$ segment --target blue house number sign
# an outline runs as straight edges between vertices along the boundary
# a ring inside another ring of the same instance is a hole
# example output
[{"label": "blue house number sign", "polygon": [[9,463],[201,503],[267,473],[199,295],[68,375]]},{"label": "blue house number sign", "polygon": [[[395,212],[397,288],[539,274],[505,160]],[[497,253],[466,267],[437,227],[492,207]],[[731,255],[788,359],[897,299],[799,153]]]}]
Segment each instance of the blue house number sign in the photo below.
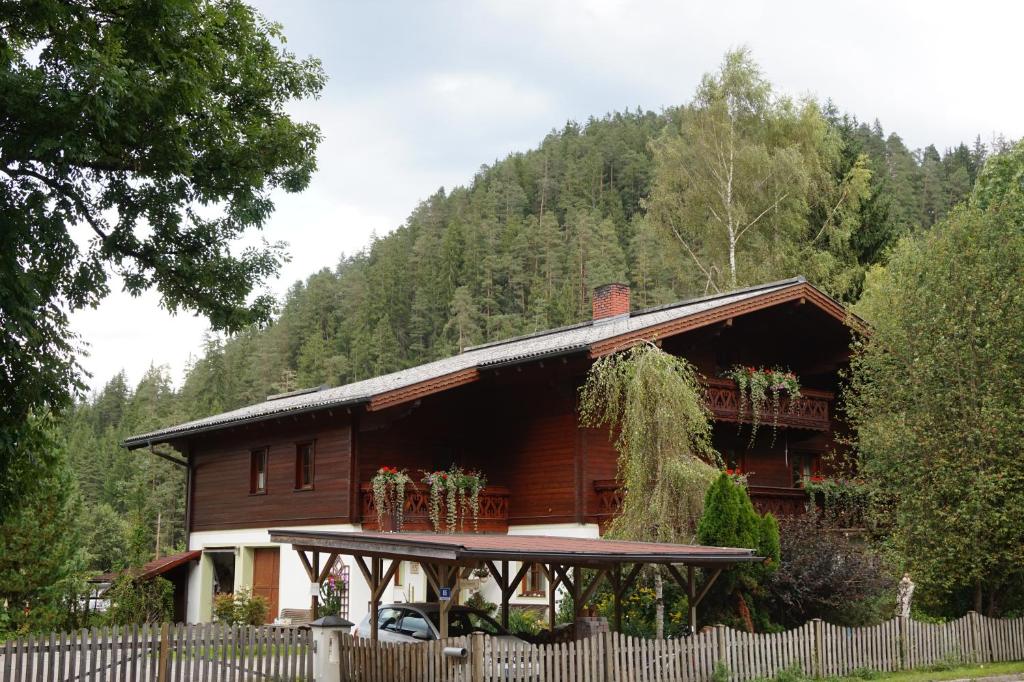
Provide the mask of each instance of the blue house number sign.
[{"label": "blue house number sign", "polygon": [[451,587],[440,587],[439,590],[439,601],[449,601],[451,598]]}]

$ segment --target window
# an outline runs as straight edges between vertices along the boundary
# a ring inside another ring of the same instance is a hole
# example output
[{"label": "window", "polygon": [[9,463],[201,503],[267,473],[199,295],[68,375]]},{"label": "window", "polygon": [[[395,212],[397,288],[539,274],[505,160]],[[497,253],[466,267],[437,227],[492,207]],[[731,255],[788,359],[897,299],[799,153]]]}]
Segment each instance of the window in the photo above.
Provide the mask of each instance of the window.
[{"label": "window", "polygon": [[263,448],[251,451],[250,468],[250,494],[265,494],[267,489],[267,474],[268,452],[268,448]]},{"label": "window", "polygon": [[543,565],[537,563],[533,563],[525,575],[521,585],[521,594],[525,596],[545,596],[547,588],[547,580]]},{"label": "window", "polygon": [[378,630],[384,631],[399,632],[399,625],[402,615],[402,611],[394,608],[380,608],[378,614]]},{"label": "window", "polygon": [[313,442],[299,443],[296,447],[295,490],[306,490],[313,489],[314,475],[314,468],[315,450]]},{"label": "window", "polygon": [[429,640],[434,639],[433,634],[429,626],[425,617],[420,613],[404,609],[404,613],[399,628],[402,634],[424,640]]},{"label": "window", "polygon": [[793,477],[794,485],[800,486],[805,480],[820,480],[822,473],[820,454],[808,453],[798,453],[792,457],[793,467]]}]

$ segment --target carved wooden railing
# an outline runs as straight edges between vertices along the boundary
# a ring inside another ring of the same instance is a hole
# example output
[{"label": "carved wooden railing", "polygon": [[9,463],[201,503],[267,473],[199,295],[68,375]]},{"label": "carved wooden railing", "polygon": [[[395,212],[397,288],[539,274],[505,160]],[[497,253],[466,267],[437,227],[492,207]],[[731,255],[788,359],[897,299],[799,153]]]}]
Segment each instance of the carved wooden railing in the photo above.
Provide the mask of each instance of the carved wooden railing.
[{"label": "carved wooden railing", "polygon": [[[802,488],[792,488],[761,486],[748,486],[748,493],[753,503],[760,513],[770,512],[777,517],[799,515],[807,512],[808,494]],[[623,489],[616,480],[604,479],[593,481],[594,490],[597,494],[598,504],[596,515],[603,528],[621,510],[623,502]]]},{"label": "carved wooden railing", "polygon": [[[477,527],[478,532],[507,532],[509,511],[509,491],[506,487],[487,485],[479,496],[479,513]],[[434,531],[430,519],[430,501],[429,490],[426,485],[418,485],[415,489],[411,486],[406,488],[403,510],[403,531]],[[371,484],[367,482],[360,485],[360,503],[363,530],[380,530],[374,497]],[[463,532],[473,532],[472,518],[465,518]],[[442,503],[441,512],[442,527],[445,519],[445,508]]]},{"label": "carved wooden railing", "polygon": [[800,488],[793,488],[749,485],[747,490],[750,498],[756,509],[762,514],[770,512],[776,517],[793,516],[801,515],[807,512],[807,508],[810,501],[807,492]]},{"label": "carved wooden railing", "polygon": [[[833,393],[811,389],[801,389],[802,397],[794,402],[784,397],[780,402],[778,426],[825,431],[830,430],[830,404],[834,399]],[[716,421],[740,422],[740,397],[735,381],[710,378],[706,380],[708,405]],[[770,425],[772,419],[771,406],[767,405],[764,409],[766,413],[761,420],[762,425]],[[750,405],[747,403],[741,422],[747,423],[751,421]]]}]

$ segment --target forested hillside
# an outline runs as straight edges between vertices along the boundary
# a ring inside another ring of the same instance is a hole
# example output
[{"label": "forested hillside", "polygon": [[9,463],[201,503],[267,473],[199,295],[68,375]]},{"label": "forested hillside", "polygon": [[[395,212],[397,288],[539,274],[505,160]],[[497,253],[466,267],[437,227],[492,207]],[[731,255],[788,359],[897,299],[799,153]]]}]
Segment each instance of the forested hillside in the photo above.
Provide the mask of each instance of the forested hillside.
[{"label": "forested hillside", "polygon": [[[630,282],[635,307],[654,305],[696,293],[800,274],[850,303],[859,297],[867,267],[884,261],[886,251],[900,236],[926,230],[968,194],[989,150],[980,140],[940,152],[935,146],[911,151],[896,132],[857,120],[830,104],[791,100],[774,94],[745,55],[705,78],[692,103],[658,113],[638,111],[611,114],[551,131],[537,147],[483,167],[466,186],[439,190],[413,210],[405,224],[353,255],[340,255],[335,270],[315,273],[290,288],[273,323],[226,339],[211,335],[177,391],[164,371],[156,367],[132,390],[119,375],[61,426],[82,500],[97,521],[89,562],[93,569],[108,569],[183,543],[183,478],[173,465],[146,454],[125,452],[117,444],[125,435],[262,400],[269,394],[317,384],[341,384],[454,353],[466,346],[588,318],[592,287],[612,281]],[[718,204],[714,183],[723,148],[732,151],[733,203]]]}]

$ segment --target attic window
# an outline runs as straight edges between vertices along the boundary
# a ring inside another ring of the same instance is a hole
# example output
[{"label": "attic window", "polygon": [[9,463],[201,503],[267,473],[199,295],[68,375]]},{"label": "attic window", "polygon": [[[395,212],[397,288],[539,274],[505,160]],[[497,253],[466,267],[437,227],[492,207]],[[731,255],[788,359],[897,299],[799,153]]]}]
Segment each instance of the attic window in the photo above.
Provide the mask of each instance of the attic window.
[{"label": "attic window", "polygon": [[262,448],[251,451],[250,458],[250,494],[266,494],[267,488],[267,478],[268,448]]}]

